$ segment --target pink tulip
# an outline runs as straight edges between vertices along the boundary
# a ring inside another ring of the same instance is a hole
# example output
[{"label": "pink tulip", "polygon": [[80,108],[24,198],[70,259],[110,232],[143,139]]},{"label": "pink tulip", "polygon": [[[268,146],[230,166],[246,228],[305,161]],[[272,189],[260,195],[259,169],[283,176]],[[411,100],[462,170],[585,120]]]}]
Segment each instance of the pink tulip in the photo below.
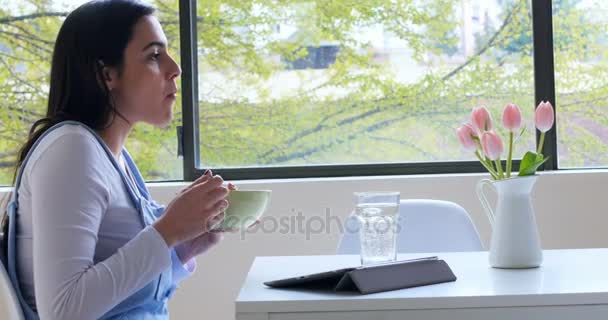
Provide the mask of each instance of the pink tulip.
[{"label": "pink tulip", "polygon": [[541,101],[537,107],[535,111],[535,125],[538,130],[542,132],[546,132],[551,129],[554,123],[554,113],[553,108],[550,102]]},{"label": "pink tulip", "polygon": [[493,131],[487,131],[482,134],[481,139],[481,143],[484,154],[491,160],[496,160],[500,159],[500,157],[503,151],[503,144],[500,137]]},{"label": "pink tulip", "polygon": [[471,123],[473,127],[479,136],[486,131],[492,130],[492,121],[491,116],[489,112],[485,106],[480,106],[473,109],[471,116]]},{"label": "pink tulip", "polygon": [[470,123],[465,123],[460,127],[456,130],[457,132],[458,137],[462,146],[467,150],[471,150],[476,149],[477,145],[473,137],[476,136],[475,132],[473,128]]},{"label": "pink tulip", "polygon": [[522,117],[521,112],[518,106],[514,104],[510,103],[504,108],[502,120],[504,128],[510,131],[514,131],[518,130],[521,126]]}]

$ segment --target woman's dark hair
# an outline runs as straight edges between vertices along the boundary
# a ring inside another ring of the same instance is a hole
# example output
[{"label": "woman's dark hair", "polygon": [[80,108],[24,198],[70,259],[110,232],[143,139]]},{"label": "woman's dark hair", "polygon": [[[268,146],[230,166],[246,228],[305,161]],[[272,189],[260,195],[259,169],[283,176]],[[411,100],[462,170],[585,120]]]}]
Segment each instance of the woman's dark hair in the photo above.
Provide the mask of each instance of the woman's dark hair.
[{"label": "woman's dark hair", "polygon": [[46,116],[32,124],[27,141],[19,152],[17,162],[17,170],[21,165],[35,141],[50,127],[62,121],[69,120],[79,121],[95,130],[103,129],[111,124],[115,115],[122,116],[115,109],[109,90],[104,82],[103,67],[114,67],[121,71],[124,60],[124,53],[128,43],[132,37],[134,27],[140,18],[154,13],[154,8],[136,0],[97,0],[83,4],[67,16],[60,29],[55,44],[52,60],[49,95]]},{"label": "woman's dark hair", "polygon": [[[52,60],[49,96],[46,116],[33,124],[29,132],[28,139],[19,152],[13,182],[15,182],[19,169],[33,145],[45,131],[61,121],[70,120],[78,121],[95,130],[102,129],[110,125],[116,115],[123,117],[115,108],[109,90],[104,82],[103,67],[116,67],[120,74],[124,60],[124,52],[132,36],[134,27],[140,18],[154,13],[154,8],[136,0],[96,0],[84,4],[69,14],[61,26],[55,44]],[[6,213],[0,222],[0,260],[6,254],[8,219]],[[6,208],[0,208],[2,213]]]}]

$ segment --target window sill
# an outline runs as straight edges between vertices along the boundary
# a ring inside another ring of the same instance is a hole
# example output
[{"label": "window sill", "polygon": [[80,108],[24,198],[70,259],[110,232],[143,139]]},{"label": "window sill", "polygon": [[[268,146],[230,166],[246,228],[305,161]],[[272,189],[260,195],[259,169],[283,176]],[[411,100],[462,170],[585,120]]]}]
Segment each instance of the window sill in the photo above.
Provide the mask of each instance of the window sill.
[{"label": "window sill", "polygon": [[[354,182],[361,181],[383,181],[402,180],[406,181],[413,180],[438,180],[453,179],[461,177],[464,178],[488,178],[488,173],[467,173],[465,174],[435,174],[413,175],[372,176],[331,177],[315,178],[274,179],[246,180],[235,180],[229,181],[237,186],[244,187],[254,187],[293,184],[324,183]],[[608,169],[569,169],[544,172],[539,172],[540,176],[561,177],[598,175],[608,175]],[[151,192],[159,192],[162,190],[178,190],[189,185],[192,182],[186,181],[175,181],[171,182],[154,182],[146,183]],[[12,187],[6,186],[0,187],[0,195],[7,193],[12,191]]]}]

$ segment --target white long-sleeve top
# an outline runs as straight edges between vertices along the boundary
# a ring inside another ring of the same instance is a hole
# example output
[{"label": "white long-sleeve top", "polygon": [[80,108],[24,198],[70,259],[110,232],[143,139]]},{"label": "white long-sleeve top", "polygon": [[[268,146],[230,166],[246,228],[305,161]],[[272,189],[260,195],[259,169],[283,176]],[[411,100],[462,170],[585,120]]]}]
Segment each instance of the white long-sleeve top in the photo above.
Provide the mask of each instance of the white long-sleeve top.
[{"label": "white long-sleeve top", "polygon": [[34,150],[25,167],[18,195],[19,204],[16,241],[18,274],[21,288],[26,300],[38,313],[42,319],[96,319],[159,275],[166,268],[173,267],[174,282],[178,282],[192,272],[195,264],[193,259],[185,267],[180,263],[174,250],[170,250],[161,236],[152,226],[144,227],[140,215],[132,205],[127,189],[102,146],[90,132],[78,125],[64,125],[45,136]]}]

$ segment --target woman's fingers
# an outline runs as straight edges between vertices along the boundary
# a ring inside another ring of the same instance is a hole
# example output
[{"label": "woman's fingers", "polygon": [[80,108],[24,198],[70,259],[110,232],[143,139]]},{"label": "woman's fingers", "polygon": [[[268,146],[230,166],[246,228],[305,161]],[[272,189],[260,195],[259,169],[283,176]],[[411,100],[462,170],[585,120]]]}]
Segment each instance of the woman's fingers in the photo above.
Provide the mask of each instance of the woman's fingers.
[{"label": "woman's fingers", "polygon": [[229,202],[225,199],[223,199],[216,203],[212,210],[214,212],[218,211],[216,215],[221,216],[222,220],[224,217],[226,208],[228,208],[229,204]]},{"label": "woman's fingers", "polygon": [[218,202],[209,210],[206,224],[207,230],[212,230],[220,224],[223,220],[225,216],[225,210],[229,205],[227,200],[222,200]]},{"label": "woman's fingers", "polygon": [[223,187],[219,187],[207,193],[205,197],[201,198],[201,206],[203,210],[208,209],[215,210],[215,207],[219,206],[221,203],[225,203],[227,208],[228,201],[225,199],[228,193],[227,189]]},{"label": "woman's fingers", "polygon": [[223,199],[222,199],[217,202],[209,209],[208,210],[208,216],[210,220],[216,219],[219,220],[223,220],[225,215],[224,211],[225,211],[229,204],[227,200]]},{"label": "woman's fingers", "polygon": [[180,191],[179,194],[180,194],[184,193],[188,191],[193,187],[197,185],[205,182],[211,178],[212,176],[212,171],[209,169],[205,171],[204,174],[199,177],[188,186]]},{"label": "woman's fingers", "polygon": [[213,177],[213,173],[212,173],[211,169],[207,169],[204,173],[204,174],[197,178],[192,184],[192,185],[196,185],[206,181],[210,178]]},{"label": "woman's fingers", "polygon": [[226,201],[223,206],[220,207],[220,212],[216,217],[217,219],[222,220],[225,218],[225,211],[229,204],[226,200],[223,201]]},{"label": "woman's fingers", "polygon": [[155,224],[155,225],[165,240],[172,246],[176,245],[184,241],[193,239],[213,229],[217,229],[224,219],[224,211],[230,203],[225,199],[231,186],[223,187],[224,181],[221,176],[213,176],[210,170],[204,175],[200,177],[184,190],[180,191],[178,196],[170,203],[161,218]]},{"label": "woman's fingers", "polygon": [[215,222],[220,222],[224,220],[225,216],[225,212],[220,210],[226,210],[220,207],[219,209],[220,211],[219,214],[214,215],[211,220]]},{"label": "woman's fingers", "polygon": [[196,190],[195,192],[199,194],[199,196],[202,192],[203,194],[208,193],[213,190],[217,188],[221,187],[224,181],[221,177],[216,175],[203,182],[196,185],[192,186],[192,190]]},{"label": "woman's fingers", "polygon": [[260,224],[260,220],[256,220],[256,221],[252,223],[252,224],[247,227],[248,229],[253,227],[259,224]]},{"label": "woman's fingers", "polygon": [[[215,229],[210,231],[215,232],[226,232],[230,233],[239,231],[241,229],[237,228],[224,228],[222,229]],[[261,223],[260,220],[256,220],[256,221],[249,225],[246,229],[250,229],[257,225]]]}]

